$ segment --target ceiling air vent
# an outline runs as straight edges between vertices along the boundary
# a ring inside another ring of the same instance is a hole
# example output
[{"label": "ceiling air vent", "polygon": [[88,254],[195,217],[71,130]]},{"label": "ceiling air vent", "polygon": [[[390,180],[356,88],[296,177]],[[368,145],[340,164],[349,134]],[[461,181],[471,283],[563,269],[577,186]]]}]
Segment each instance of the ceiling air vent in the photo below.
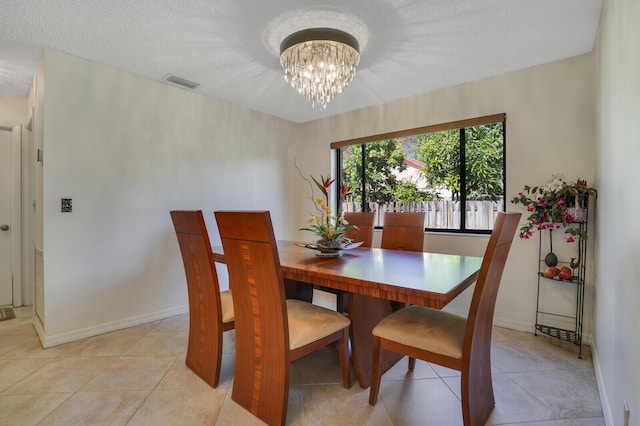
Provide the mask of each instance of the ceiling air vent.
[{"label": "ceiling air vent", "polygon": [[164,79],[167,81],[174,84],[191,89],[196,89],[200,84],[182,78],[174,75],[169,75]]}]

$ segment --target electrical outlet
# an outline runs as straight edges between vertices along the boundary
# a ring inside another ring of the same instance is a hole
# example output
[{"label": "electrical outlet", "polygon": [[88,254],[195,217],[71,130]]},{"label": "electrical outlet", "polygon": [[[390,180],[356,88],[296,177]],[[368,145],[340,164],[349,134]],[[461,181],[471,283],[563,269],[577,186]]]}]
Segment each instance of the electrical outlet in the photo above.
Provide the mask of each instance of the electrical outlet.
[{"label": "electrical outlet", "polygon": [[624,426],[628,426],[630,425],[629,420],[630,422],[630,409],[627,401],[624,401]]}]

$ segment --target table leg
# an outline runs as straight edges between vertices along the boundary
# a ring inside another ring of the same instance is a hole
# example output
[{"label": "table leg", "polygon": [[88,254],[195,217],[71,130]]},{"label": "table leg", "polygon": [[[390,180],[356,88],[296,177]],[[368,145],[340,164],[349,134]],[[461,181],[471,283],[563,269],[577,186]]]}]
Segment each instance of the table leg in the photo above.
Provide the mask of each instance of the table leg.
[{"label": "table leg", "polygon": [[285,293],[287,299],[296,299],[311,303],[313,298],[313,285],[304,282],[287,279],[284,279]]},{"label": "table leg", "polygon": [[[348,310],[351,321],[350,333],[352,354],[354,366],[360,387],[365,388],[369,386],[371,381],[372,355],[373,346],[372,343],[372,331],[379,321],[392,312],[391,302],[387,300],[356,294],[349,294],[348,303]],[[402,355],[390,352],[383,351],[381,355],[381,371],[384,373],[400,359]]]}]

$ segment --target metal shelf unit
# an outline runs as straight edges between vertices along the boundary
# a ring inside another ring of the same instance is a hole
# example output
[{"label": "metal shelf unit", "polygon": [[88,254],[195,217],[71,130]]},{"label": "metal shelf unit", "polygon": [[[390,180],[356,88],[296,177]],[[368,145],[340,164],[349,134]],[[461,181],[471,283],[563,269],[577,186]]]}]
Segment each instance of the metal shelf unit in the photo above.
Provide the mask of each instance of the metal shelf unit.
[{"label": "metal shelf unit", "polygon": [[[586,266],[586,241],[581,238],[577,241],[579,265],[572,272],[572,280],[561,280],[557,276],[552,278],[545,277],[543,272],[548,267],[545,263],[543,248],[543,232],[540,232],[539,241],[538,274],[538,285],[536,311],[535,335],[541,334],[573,343],[579,347],[578,357],[582,359],[582,342],[584,301]],[[554,282],[575,287],[575,311],[569,315],[544,309],[544,300],[542,300],[542,294],[549,285]],[[551,325],[549,319],[552,318],[573,321],[573,328],[562,328]],[[587,219],[583,222],[577,223],[581,231],[587,232]],[[565,266],[570,266],[571,261],[559,260],[558,267]],[[554,238],[551,231],[549,238]]]}]

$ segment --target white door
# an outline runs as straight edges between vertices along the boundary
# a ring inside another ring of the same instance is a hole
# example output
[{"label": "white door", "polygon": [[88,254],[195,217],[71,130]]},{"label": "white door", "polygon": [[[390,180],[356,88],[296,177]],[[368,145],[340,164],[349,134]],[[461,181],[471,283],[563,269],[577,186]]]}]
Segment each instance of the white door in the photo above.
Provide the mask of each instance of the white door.
[{"label": "white door", "polygon": [[9,131],[0,129],[0,306],[12,305],[12,283],[11,260],[11,249],[12,245],[11,236],[11,199],[12,195],[11,186],[11,132]]}]

